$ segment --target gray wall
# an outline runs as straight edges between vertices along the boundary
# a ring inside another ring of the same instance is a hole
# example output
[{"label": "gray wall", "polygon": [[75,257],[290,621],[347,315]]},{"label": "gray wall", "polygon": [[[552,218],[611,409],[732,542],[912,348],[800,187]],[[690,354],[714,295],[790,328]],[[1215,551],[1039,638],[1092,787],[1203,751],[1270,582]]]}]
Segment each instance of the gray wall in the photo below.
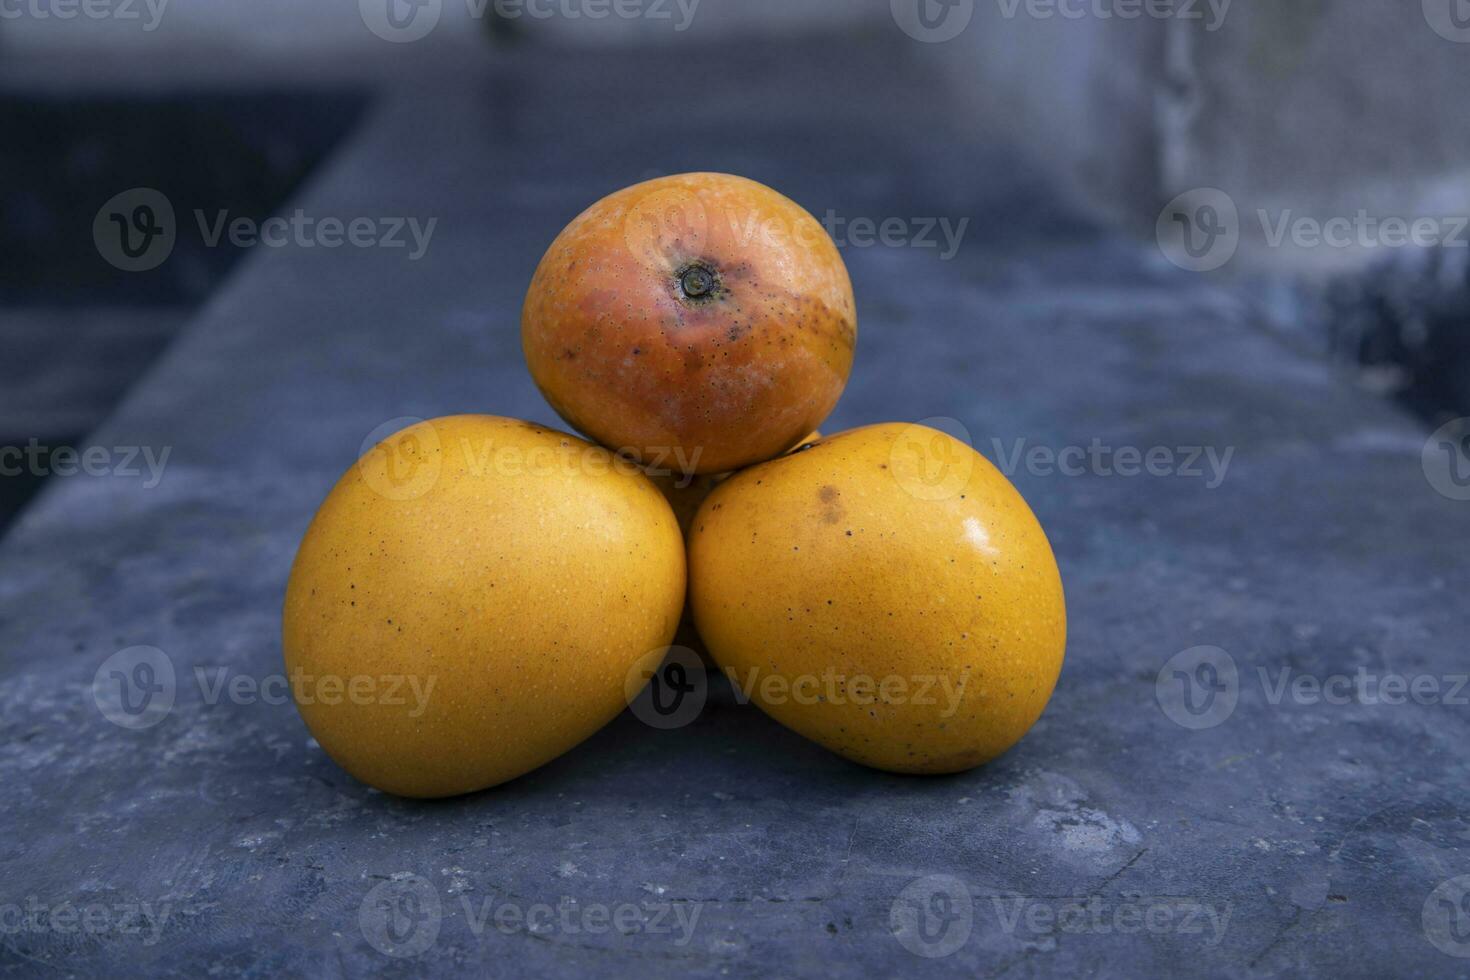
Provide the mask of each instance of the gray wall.
[{"label": "gray wall", "polygon": [[1438,230],[1446,235],[1470,208],[1470,118],[1462,106],[1470,85],[1470,29],[1458,29],[1447,15],[1456,0],[1243,0],[1188,3],[1191,16],[1122,18],[1119,12],[1144,6],[1142,0],[1086,0],[1082,17],[1063,16],[1054,4],[977,0],[974,19],[958,38],[932,46],[974,108],[979,129],[1018,142],[1094,212],[1149,234],[1167,201],[1194,188],[1219,188],[1239,209],[1240,255],[1250,264],[1327,271],[1360,264],[1385,249],[1294,244],[1295,234],[1273,246],[1265,228],[1352,217],[1365,210],[1371,220],[1445,218]]},{"label": "gray wall", "polygon": [[[1470,115],[1462,108],[1470,82],[1470,27],[1459,29],[1448,14],[1463,0],[772,0],[497,0],[509,4],[522,31],[543,42],[574,45],[693,43],[743,36],[839,35],[859,30],[892,38],[894,56],[930,61],[964,97],[976,135],[1019,145],[1071,195],[1104,219],[1150,236],[1166,202],[1193,188],[1220,188],[1238,213],[1239,254],[1258,263],[1305,270],[1339,268],[1372,258],[1374,249],[1269,244],[1266,223],[1368,216],[1407,219],[1470,215]],[[274,82],[371,66],[394,73],[411,62],[434,63],[439,51],[481,45],[486,0],[393,0],[409,13],[425,2],[433,29],[415,44],[388,43],[371,28],[383,19],[389,0],[132,0],[137,19],[54,16],[82,0],[26,0],[54,14],[0,19],[1,61],[73,51],[107,56],[128,73],[144,50],[149,72],[166,74],[175,61],[234,67],[238,77],[267,73]]]},{"label": "gray wall", "polygon": [[[125,5],[138,16],[60,16],[70,8],[80,8],[84,0],[24,0],[23,11],[38,4],[45,14],[0,18],[0,41],[11,51],[48,51],[147,46],[157,51],[173,46],[278,54],[282,49],[306,52],[348,48],[374,49],[382,43],[366,24],[380,19],[390,0],[127,0],[85,0],[109,11]],[[888,0],[395,0],[404,16],[434,20],[434,28],[424,40],[432,44],[475,43],[489,14],[498,7],[528,31],[553,42],[592,45],[671,42],[680,39],[841,31],[860,25],[891,21]]]}]

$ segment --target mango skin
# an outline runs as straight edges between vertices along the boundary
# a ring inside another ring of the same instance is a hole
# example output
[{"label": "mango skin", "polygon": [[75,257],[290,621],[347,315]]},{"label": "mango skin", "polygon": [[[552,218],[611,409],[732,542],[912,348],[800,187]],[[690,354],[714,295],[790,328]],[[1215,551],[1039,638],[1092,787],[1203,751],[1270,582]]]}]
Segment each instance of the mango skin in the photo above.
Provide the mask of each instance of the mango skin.
[{"label": "mango skin", "polygon": [[678,524],[660,492],[633,465],[579,439],[529,423],[487,416],[458,416],[420,423],[387,439],[346,472],[324,502],[304,537],[290,576],[284,605],[283,644],[288,677],[410,677],[434,683],[420,713],[407,683],[398,690],[402,705],[387,697],[327,705],[317,684],[297,708],[327,755],[361,781],[395,795],[426,798],[453,796],[501,784],[557,758],[601,728],[626,707],[625,678],[642,656],[671,642],[684,603],[685,560]]},{"label": "mango skin", "polygon": [[[718,484],[731,474],[709,474],[697,476],[687,476],[662,470],[647,473],[670,505],[686,543],[694,519],[704,501]],[[698,652],[708,667],[714,666],[695,628],[686,593],[685,611],[675,636],[674,644]],[[822,436],[821,431],[813,431],[788,451],[792,451],[820,440]]]},{"label": "mango skin", "polygon": [[[705,500],[717,485],[732,474],[727,473],[692,476],[662,470],[648,473],[649,477],[664,495],[675,515],[682,533],[687,537],[695,516]],[[791,452],[816,442],[823,437],[819,430],[810,433],[798,443],[786,451]]]},{"label": "mango skin", "polygon": [[[551,406],[575,429],[648,465],[676,467],[683,472],[714,475],[773,458],[821,423],[836,405],[850,374],[856,340],[856,312],[850,277],[836,246],[819,222],[795,203],[762,184],[729,174],[697,173],[661,178],[625,188],[592,205],[561,232],[538,264],[522,312],[522,342],[530,373]],[[681,287],[681,276],[697,265],[711,276],[709,292],[693,298]]]},{"label": "mango skin", "polygon": [[854,762],[898,773],[935,774],[961,772],[994,759],[1019,741],[1043,713],[1061,671],[1067,638],[1063,585],[1049,542],[1029,507],[1005,477],[973,449],[942,432],[916,425],[884,424],[849,431],[735,475],[714,489],[696,516],[689,540],[690,593],[697,628],[719,666],[775,720]]}]

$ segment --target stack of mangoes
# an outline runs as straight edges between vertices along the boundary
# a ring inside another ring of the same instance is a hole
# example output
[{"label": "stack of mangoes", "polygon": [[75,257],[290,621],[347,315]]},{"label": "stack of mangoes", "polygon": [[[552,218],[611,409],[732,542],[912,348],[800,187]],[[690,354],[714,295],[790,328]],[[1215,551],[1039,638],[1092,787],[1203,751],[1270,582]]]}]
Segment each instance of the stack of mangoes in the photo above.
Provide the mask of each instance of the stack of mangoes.
[{"label": "stack of mangoes", "polygon": [[877,424],[822,438],[817,433],[849,380],[856,339],[856,308],[848,272],[830,235],[808,212],[768,187],[739,177],[699,172],[639,183],[595,203],[558,235],[533,276],[521,321],[528,369],[553,409],[588,440],[512,418],[468,414],[414,424],[370,449],[336,484],[307,531],[293,567],[284,606],[284,654],[301,714],[324,751],[358,779],[393,794],[432,798],[472,792],[513,779],[565,753],[617,716],[660,664],[686,610],[715,665],[778,722],[852,760],[896,773],[951,773],[983,764],[1015,744],[1041,715],[1061,670],[1066,630],[1062,585],[1048,539],[1022,497],[988,461],[951,435],[916,424]]}]

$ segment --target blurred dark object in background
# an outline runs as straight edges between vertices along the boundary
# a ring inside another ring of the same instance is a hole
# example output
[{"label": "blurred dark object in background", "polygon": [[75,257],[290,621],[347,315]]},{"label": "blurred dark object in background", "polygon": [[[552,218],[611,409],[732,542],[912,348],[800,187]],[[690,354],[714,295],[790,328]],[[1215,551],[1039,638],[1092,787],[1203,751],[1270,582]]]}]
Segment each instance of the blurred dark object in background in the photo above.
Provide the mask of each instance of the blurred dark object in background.
[{"label": "blurred dark object in background", "polygon": [[[21,136],[0,144],[0,291],[0,447],[75,447],[101,421],[225,277],[244,252],[225,237],[211,248],[196,228],[195,208],[209,220],[220,210],[259,221],[276,210],[357,119],[363,99],[340,93],[256,92],[117,97],[0,95],[0,131]],[[100,207],[120,191],[135,187],[154,187],[175,203],[180,233],[168,262],[144,275],[120,270],[105,261],[93,239],[77,230],[91,228]],[[0,531],[39,487],[42,479],[28,463],[0,482]]]},{"label": "blurred dark object in background", "polygon": [[1324,303],[1329,342],[1334,353],[1362,365],[1367,386],[1395,399],[1434,427],[1453,417],[1470,414],[1470,254],[1466,250],[1441,247],[1406,251],[1375,264],[1364,273],[1340,277],[1329,286]]},{"label": "blurred dark object in background", "polygon": [[164,192],[182,211],[181,223],[191,225],[194,207],[211,214],[218,208],[258,219],[270,214],[353,123],[362,102],[349,94],[275,92],[186,94],[119,99],[72,96],[0,95],[0,131],[23,136],[0,144],[0,171],[7,175],[0,192],[0,247],[8,259],[0,268],[0,305],[57,307],[192,306],[206,298],[241,254],[239,248],[210,248],[194,236],[180,235],[171,260],[149,275],[129,274],[103,262],[92,240],[76,230],[90,228],[99,207],[122,189],[145,186]]}]

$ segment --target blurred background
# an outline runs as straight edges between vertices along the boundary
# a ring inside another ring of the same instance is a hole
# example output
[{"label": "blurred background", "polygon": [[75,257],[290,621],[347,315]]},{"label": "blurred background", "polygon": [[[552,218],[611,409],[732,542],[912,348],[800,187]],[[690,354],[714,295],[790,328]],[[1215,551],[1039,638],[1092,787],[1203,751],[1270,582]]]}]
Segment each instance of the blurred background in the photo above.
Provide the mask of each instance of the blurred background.
[{"label": "blurred background", "polygon": [[[664,86],[657,95],[688,103],[695,139],[720,101],[734,100],[774,121],[771,135],[796,157],[816,142],[853,136],[861,172],[865,118],[872,138],[898,137],[922,163],[909,194],[950,215],[955,248],[1079,222],[1155,245],[1162,260],[1194,275],[1249,281],[1254,318],[1355,371],[1357,381],[1435,425],[1470,411],[1470,288],[1467,284],[1470,124],[1460,104],[1470,52],[1470,5],[1461,0],[1266,3],[1246,0],[313,0],[0,0],[0,345],[0,443],[39,457],[79,442],[143,374],[256,243],[212,228],[202,214],[259,222],[287,211],[304,183],[393,92],[463,84],[483,88],[487,116],[466,126],[516,126],[529,89],[552,75],[594,105],[600,74],[665,73],[688,94]],[[152,188],[182,212],[168,217],[167,257],[139,262],[105,243],[156,210],[127,193]],[[44,462],[0,483],[0,520],[14,513],[51,468]],[[548,142],[571,157],[589,153],[592,127],[565,117]],[[994,207],[1000,172],[1037,175],[1007,215]],[[647,175],[673,162],[646,152]],[[927,130],[911,124],[922,113],[939,120]],[[873,180],[904,182],[890,167]]]}]

